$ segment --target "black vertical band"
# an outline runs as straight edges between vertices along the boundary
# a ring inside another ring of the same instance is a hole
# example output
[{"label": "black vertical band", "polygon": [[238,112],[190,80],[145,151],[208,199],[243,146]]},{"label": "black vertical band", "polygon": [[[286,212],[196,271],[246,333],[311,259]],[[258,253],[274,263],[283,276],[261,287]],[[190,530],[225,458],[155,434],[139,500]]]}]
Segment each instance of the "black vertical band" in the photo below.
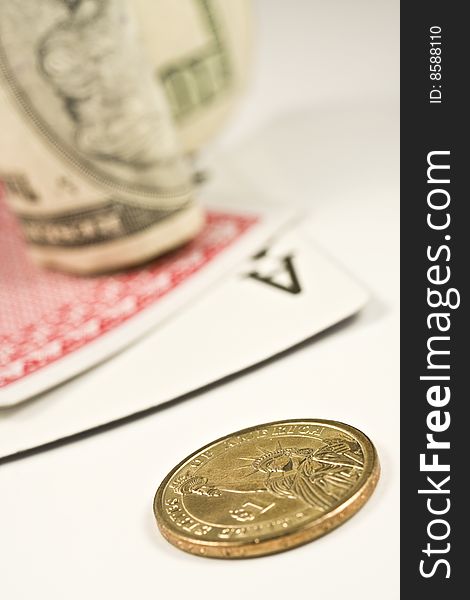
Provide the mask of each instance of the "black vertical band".
[{"label": "black vertical band", "polygon": [[466,304],[470,262],[468,213],[469,195],[464,185],[469,171],[467,141],[469,134],[467,88],[469,52],[467,46],[469,38],[463,3],[422,0],[417,2],[402,2],[401,13],[401,376],[401,571],[403,598],[460,598],[457,589],[466,590],[463,544],[469,525],[462,512],[466,503],[466,466],[468,433],[463,410],[469,394],[465,379],[470,370],[468,363]]}]

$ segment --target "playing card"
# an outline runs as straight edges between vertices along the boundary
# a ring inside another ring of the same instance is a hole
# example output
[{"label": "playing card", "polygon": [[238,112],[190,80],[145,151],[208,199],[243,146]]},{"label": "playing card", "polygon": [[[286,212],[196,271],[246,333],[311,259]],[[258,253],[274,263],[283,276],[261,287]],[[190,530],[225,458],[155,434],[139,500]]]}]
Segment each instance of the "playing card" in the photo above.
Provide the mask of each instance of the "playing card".
[{"label": "playing card", "polygon": [[[53,442],[146,411],[251,367],[290,348],[355,313],[364,305],[368,296],[361,286],[319,251],[304,228],[298,226],[270,244],[263,246],[231,275],[225,278],[209,292],[127,350],[96,368],[32,401],[0,413],[0,457]],[[112,393],[108,393],[109,381],[113,382]]]},{"label": "playing card", "polygon": [[108,276],[80,277],[45,270],[33,264],[28,257],[16,222],[0,198],[0,346],[0,406],[9,406],[61,383],[114,354],[172,314],[253,251],[285,221],[288,213],[274,210],[229,211],[226,207],[208,211],[206,226],[196,239],[182,248],[140,268]]}]

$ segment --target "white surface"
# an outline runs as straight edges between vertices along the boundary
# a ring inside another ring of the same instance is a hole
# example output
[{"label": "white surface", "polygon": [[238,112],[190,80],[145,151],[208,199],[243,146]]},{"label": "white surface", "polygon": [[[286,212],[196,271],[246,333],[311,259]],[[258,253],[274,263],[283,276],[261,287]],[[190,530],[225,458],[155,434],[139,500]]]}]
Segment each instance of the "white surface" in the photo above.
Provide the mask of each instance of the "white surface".
[{"label": "white surface", "polygon": [[[260,23],[257,75],[242,110],[225,138],[206,158],[209,164],[224,151],[230,168],[252,177],[260,189],[280,202],[306,204],[312,207],[311,236],[369,287],[374,299],[355,323],[270,366],[198,398],[125,427],[58,450],[0,467],[0,597],[10,600],[29,598],[63,599],[197,598],[269,598],[318,597],[386,600],[398,598],[399,418],[398,139],[398,4],[389,0],[327,3],[258,0]],[[275,419],[311,416],[342,420],[363,429],[376,443],[384,470],[376,493],[360,513],[341,528],[310,545],[272,557],[233,562],[215,561],[186,555],[167,544],[156,531],[151,510],[152,497],[160,480],[172,466],[194,449],[232,430]],[[111,380],[95,394],[113,394],[120,380]]]},{"label": "white surface", "polygon": [[[312,242],[309,234],[301,224],[275,240],[267,256],[259,260],[251,259],[246,260],[201,298],[197,298],[174,318],[169,320],[114,359],[47,393],[10,410],[0,411],[0,458],[95,427],[152,407],[214,382],[282,352],[356,313],[368,301],[365,290],[333,262],[323,256]],[[279,284],[288,285],[281,261],[286,254],[292,254],[295,269],[302,287],[302,294],[292,295],[247,277],[248,273],[255,271],[267,276],[274,273]],[[110,380],[120,381],[111,394],[96,396],[96,390],[106,389]],[[111,335],[108,344],[114,343],[119,351],[119,335]],[[267,246],[265,238],[255,251]]]}]

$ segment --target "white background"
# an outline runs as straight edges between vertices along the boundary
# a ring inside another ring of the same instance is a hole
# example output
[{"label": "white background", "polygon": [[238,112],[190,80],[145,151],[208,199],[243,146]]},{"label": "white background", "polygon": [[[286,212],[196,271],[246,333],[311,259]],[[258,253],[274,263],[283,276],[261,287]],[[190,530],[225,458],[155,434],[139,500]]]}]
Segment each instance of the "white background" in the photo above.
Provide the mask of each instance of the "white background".
[{"label": "white background", "polygon": [[[313,237],[367,287],[373,298],[359,319],[289,357],[212,392],[123,428],[0,468],[0,596],[6,599],[163,598],[317,597],[385,600],[398,598],[399,451],[398,272],[399,250],[398,209],[398,2],[394,0],[339,0],[335,2],[256,0],[257,36],[251,87],[225,133],[204,158],[209,167],[222,164],[254,182],[263,194],[280,203],[310,207],[312,214],[310,225]],[[155,489],[166,473],[190,452],[213,439],[237,429],[272,420],[299,417],[316,417],[342,420],[362,429],[376,442],[384,473],[375,494],[361,512],[339,529],[307,546],[274,557],[230,562],[185,555],[165,542],[156,531],[151,508]],[[112,395],[118,376],[95,395]]]}]

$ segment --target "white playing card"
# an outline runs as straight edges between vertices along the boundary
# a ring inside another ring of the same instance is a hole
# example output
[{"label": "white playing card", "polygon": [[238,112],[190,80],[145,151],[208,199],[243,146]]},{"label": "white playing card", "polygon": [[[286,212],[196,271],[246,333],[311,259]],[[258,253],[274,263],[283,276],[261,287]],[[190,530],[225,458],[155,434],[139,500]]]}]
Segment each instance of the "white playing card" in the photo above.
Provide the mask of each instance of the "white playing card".
[{"label": "white playing card", "polygon": [[[0,457],[31,449],[147,410],[243,370],[298,344],[357,312],[366,303],[367,295],[363,288],[346,273],[319,252],[303,227],[297,227],[259,251],[256,255],[185,310],[122,353],[92,370],[32,401],[0,413]],[[114,383],[112,396],[105,393],[111,378]]]},{"label": "white playing card", "polygon": [[80,277],[49,271],[34,265],[28,257],[16,222],[0,198],[0,340],[0,407],[13,405],[63,382],[118,352],[169,317],[253,252],[293,214],[272,207],[267,210],[261,206],[230,211],[226,205],[207,210],[206,227],[190,244],[139,268],[107,276]]}]

